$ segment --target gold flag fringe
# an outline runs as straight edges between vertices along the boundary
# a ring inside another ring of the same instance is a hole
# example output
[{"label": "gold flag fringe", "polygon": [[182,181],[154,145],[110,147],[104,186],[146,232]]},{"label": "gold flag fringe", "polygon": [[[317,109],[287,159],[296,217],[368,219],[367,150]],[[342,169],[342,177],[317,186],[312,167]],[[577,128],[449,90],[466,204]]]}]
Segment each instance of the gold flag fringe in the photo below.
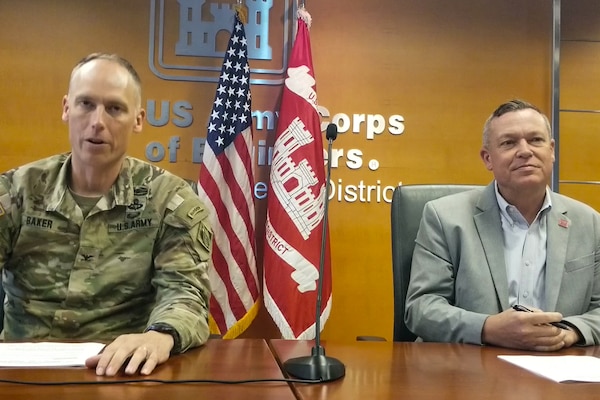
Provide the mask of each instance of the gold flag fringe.
[{"label": "gold flag fringe", "polygon": [[247,24],[248,16],[248,10],[246,6],[241,4],[235,4],[234,9],[239,18],[241,22],[245,25]]},{"label": "gold flag fringe", "polygon": [[[250,325],[253,321],[257,315],[260,307],[260,302],[256,301],[243,318],[236,322],[227,332],[222,335],[222,339],[233,339],[237,337],[245,331]],[[211,334],[216,334],[220,335],[223,333],[219,331],[216,323],[213,318],[209,314],[209,326]]]}]

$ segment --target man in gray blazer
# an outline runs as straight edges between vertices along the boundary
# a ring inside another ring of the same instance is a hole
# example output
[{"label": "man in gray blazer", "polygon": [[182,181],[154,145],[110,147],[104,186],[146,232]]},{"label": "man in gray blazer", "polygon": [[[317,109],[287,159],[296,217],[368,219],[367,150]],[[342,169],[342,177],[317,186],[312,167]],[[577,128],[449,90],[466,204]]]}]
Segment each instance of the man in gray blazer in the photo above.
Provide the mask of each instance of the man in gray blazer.
[{"label": "man in gray blazer", "polygon": [[[554,160],[554,144],[548,119],[534,105],[518,100],[514,100],[500,106],[487,120],[484,127],[481,157],[487,169],[493,173],[495,180],[486,187],[449,196],[429,202],[425,207],[416,242],[406,303],[405,321],[410,330],[425,341],[473,343],[542,351],[552,351],[575,345],[600,345],[600,214],[589,206],[549,190],[548,186]],[[512,308],[520,304],[533,312],[518,312]],[[562,328],[556,327],[562,319]]]}]

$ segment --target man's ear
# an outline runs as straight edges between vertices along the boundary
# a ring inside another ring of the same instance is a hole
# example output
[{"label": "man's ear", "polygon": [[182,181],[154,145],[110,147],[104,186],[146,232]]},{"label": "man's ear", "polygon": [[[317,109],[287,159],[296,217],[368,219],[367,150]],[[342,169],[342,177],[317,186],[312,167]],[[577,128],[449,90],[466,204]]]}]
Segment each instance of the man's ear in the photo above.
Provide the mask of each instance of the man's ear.
[{"label": "man's ear", "polygon": [[138,133],[142,131],[143,126],[143,122],[145,118],[146,113],[144,109],[140,109],[137,115],[136,114],[135,122],[133,130],[133,132]]},{"label": "man's ear", "polygon": [[491,155],[490,154],[488,150],[484,148],[483,147],[480,151],[480,156],[487,170],[492,171]]},{"label": "man's ear", "polygon": [[68,122],[69,112],[69,108],[68,95],[64,95],[63,97],[62,106],[62,121],[64,122]]}]

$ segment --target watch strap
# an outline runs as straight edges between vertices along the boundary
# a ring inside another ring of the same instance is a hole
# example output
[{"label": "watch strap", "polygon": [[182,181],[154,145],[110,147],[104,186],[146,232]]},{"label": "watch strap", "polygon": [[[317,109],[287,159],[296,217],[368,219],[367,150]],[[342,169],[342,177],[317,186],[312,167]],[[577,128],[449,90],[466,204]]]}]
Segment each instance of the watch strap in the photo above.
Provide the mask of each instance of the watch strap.
[{"label": "watch strap", "polygon": [[153,331],[168,334],[172,336],[174,343],[173,347],[171,350],[171,355],[178,354],[181,352],[181,340],[179,335],[177,331],[174,327],[166,323],[162,323],[154,323],[149,326],[144,332]]}]

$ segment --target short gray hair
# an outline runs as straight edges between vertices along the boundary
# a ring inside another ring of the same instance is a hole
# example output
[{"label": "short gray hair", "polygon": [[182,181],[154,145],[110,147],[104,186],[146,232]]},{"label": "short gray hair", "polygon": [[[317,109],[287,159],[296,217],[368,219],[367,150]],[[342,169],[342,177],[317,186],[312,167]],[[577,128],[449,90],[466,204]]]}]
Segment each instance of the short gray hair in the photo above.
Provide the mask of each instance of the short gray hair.
[{"label": "short gray hair", "polygon": [[484,125],[483,132],[483,145],[486,149],[489,145],[489,139],[491,123],[494,119],[499,117],[507,113],[522,110],[531,109],[539,113],[544,119],[549,139],[551,138],[551,125],[546,115],[541,112],[539,108],[532,104],[523,100],[517,99],[512,100],[502,104],[489,116]]}]

